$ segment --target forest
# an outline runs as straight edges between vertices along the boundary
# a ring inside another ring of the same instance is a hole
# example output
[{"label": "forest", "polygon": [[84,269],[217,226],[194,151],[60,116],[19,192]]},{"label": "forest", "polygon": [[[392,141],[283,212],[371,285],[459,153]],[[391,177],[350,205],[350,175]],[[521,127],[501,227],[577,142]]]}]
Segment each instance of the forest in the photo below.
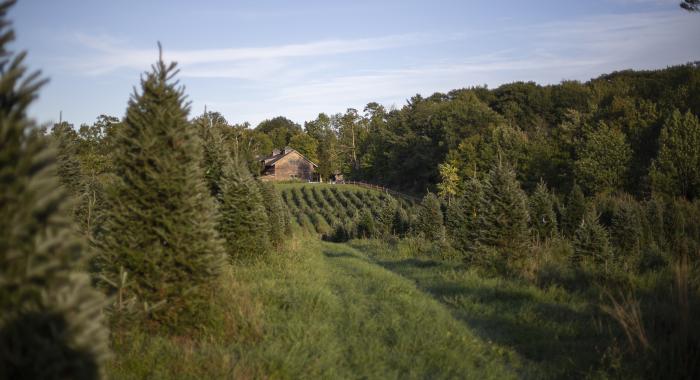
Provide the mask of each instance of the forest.
[{"label": "forest", "polygon": [[[322,113],[301,125],[281,115],[257,124],[231,124],[218,111],[193,112],[178,78],[178,66],[159,57],[130,96],[123,116],[99,115],[93,124],[36,125],[27,112],[47,80],[25,67],[25,54],[8,50],[15,36],[7,14],[14,2],[5,1],[0,10],[0,378],[116,378],[699,378],[700,370],[700,62],[647,71],[618,71],[583,82],[565,80],[552,86],[520,81],[493,88],[471,87],[407,99],[404,105],[388,107],[375,102],[337,114]],[[260,158],[287,146],[295,149],[317,165],[322,180],[335,175],[396,190],[390,193],[348,184],[260,181]]]}]

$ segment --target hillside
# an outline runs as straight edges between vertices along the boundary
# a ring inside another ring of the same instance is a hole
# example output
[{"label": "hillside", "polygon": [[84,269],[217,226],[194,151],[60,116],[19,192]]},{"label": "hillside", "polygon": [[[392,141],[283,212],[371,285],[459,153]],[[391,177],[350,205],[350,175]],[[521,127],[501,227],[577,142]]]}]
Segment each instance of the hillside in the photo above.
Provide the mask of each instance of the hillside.
[{"label": "hillside", "polygon": [[362,217],[365,211],[375,221],[381,222],[387,218],[387,222],[393,222],[393,216],[397,211],[410,217],[413,212],[414,203],[376,190],[366,189],[355,185],[314,183],[310,184],[300,183],[280,183],[275,185],[279,191],[291,215],[291,221],[293,225],[308,233],[318,234],[325,238],[331,239],[342,229],[353,237],[357,234],[357,226],[363,223]]}]

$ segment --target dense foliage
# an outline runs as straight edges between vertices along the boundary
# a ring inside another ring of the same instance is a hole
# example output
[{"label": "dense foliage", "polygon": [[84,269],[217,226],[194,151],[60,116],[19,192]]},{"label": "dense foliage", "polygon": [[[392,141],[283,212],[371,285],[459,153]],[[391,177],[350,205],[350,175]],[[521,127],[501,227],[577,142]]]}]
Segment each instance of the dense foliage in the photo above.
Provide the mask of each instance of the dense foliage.
[{"label": "dense foliage", "polygon": [[105,377],[103,366],[108,355],[108,332],[103,323],[102,308],[105,304],[103,295],[92,287],[89,276],[83,272],[87,258],[84,241],[76,234],[72,221],[72,205],[67,190],[68,184],[60,185],[56,174],[63,168],[76,167],[62,164],[60,156],[47,138],[37,133],[27,116],[27,107],[34,101],[43,82],[37,73],[27,75],[24,65],[25,54],[13,55],[6,47],[15,38],[6,17],[13,1],[0,3],[0,363],[0,379],[34,378],[53,379],[67,378],[80,379],[95,379]]}]

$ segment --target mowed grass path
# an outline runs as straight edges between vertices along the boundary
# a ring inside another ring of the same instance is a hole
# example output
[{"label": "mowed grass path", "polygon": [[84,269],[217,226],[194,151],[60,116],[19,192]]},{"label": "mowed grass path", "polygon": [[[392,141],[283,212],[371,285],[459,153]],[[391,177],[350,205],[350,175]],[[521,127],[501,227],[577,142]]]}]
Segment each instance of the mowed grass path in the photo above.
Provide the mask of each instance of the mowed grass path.
[{"label": "mowed grass path", "polygon": [[248,378],[304,379],[503,379],[522,377],[522,360],[514,351],[479,337],[465,324],[454,317],[447,307],[416,287],[414,282],[374,263],[363,253],[347,245],[307,239],[295,242],[297,246],[259,262],[234,265],[222,280],[222,287],[217,296],[224,304],[217,318],[224,321],[215,325],[205,335],[188,338],[134,334],[116,347],[116,356],[109,369],[110,378],[121,379],[151,378],[155,379]]},{"label": "mowed grass path", "polygon": [[[488,342],[484,342],[453,317],[445,307],[418,289],[413,283],[371,262],[360,252],[346,245],[307,240],[303,242],[304,247],[286,259],[286,268],[259,267],[270,276],[248,271],[250,283],[258,288],[251,292],[263,301],[265,334],[260,342],[246,352],[240,352],[242,362],[265,363],[263,371],[273,378],[359,378],[382,379],[433,378],[485,378],[504,379],[516,377],[514,370],[519,367],[517,355]],[[245,271],[240,271],[241,280],[246,281]],[[254,280],[268,278],[261,282]]]}]

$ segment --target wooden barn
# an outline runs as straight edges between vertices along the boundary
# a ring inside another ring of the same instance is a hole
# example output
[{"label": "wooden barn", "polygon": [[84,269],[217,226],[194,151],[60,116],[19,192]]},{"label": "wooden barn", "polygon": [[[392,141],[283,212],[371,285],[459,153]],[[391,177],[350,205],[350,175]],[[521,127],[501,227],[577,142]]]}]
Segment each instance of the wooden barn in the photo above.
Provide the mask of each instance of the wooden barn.
[{"label": "wooden barn", "polygon": [[286,147],[283,151],[279,150],[274,150],[271,156],[263,158],[260,161],[263,167],[261,179],[267,181],[285,181],[292,180],[313,181],[317,180],[318,176],[316,172],[317,165],[292,148]]}]

